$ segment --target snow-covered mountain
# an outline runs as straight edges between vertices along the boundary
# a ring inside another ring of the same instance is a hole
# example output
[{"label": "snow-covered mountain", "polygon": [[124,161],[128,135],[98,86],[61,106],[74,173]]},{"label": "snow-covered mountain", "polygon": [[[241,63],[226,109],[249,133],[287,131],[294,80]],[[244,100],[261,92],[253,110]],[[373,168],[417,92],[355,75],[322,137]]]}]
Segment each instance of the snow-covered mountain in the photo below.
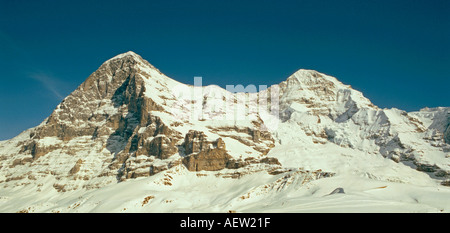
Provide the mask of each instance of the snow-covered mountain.
[{"label": "snow-covered mountain", "polygon": [[60,103],[49,117],[36,127],[25,131],[13,139],[0,142],[0,212],[238,212],[446,212],[450,211],[450,139],[450,108],[425,109],[410,113],[397,109],[379,109],[358,91],[330,76],[311,70],[299,70],[279,84],[254,92],[233,93],[217,86],[193,86],[180,83],[166,76],[134,52],[126,52],[107,61],[73,92]]}]

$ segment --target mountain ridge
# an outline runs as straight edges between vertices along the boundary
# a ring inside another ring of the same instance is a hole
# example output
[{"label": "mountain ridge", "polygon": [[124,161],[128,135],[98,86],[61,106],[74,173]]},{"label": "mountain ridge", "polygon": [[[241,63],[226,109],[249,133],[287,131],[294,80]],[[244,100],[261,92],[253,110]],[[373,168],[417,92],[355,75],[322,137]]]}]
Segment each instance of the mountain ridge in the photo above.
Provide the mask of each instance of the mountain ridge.
[{"label": "mountain ridge", "polygon": [[0,183],[5,189],[18,187],[54,195],[66,193],[96,190],[137,179],[163,179],[160,183],[164,189],[177,186],[175,176],[182,181],[188,172],[201,176],[238,180],[260,176],[267,180],[269,188],[277,182],[289,183],[299,179],[308,184],[319,178],[350,175],[388,182],[429,185],[447,185],[450,175],[450,151],[449,108],[437,108],[408,113],[397,109],[381,109],[375,105],[360,92],[332,77],[313,70],[299,69],[284,81],[257,92],[244,92],[240,89],[226,90],[215,85],[205,86],[186,85],[169,78],[136,53],[129,51],[107,60],[55,108],[51,115],[37,126],[25,131],[12,139],[0,142]]}]

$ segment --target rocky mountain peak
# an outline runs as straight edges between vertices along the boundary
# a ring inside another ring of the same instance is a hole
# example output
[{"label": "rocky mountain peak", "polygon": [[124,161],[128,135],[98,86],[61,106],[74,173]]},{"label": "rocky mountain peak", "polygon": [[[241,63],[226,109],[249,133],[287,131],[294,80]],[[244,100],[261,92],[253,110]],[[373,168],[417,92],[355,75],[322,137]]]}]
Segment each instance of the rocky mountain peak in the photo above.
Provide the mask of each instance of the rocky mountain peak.
[{"label": "rocky mountain peak", "polygon": [[[41,166],[41,173],[53,173],[61,180],[83,174],[83,169],[93,165],[89,163],[91,154],[101,161],[102,168],[85,171],[87,176],[93,179],[104,180],[100,177],[109,177],[121,181],[132,178],[152,175],[184,163],[190,170],[220,170],[226,168],[239,168],[252,161],[258,161],[273,145],[273,139],[269,133],[259,132],[258,127],[259,122],[251,123],[248,119],[247,124],[230,126],[227,122],[220,124],[211,119],[200,122],[187,118],[176,117],[171,111],[177,103],[181,103],[180,107],[190,106],[191,100],[185,103],[185,99],[179,99],[171,92],[174,86],[181,85],[192,91],[195,87],[181,84],[167,77],[134,52],[126,52],[106,61],[94,72],[73,92],[63,100],[43,123],[28,132],[27,137],[17,143],[18,149],[14,155],[21,157],[20,161],[30,170],[41,164],[51,164],[51,166]],[[55,157],[71,165],[68,171],[52,163]],[[189,151],[185,145],[197,146],[195,140],[206,140],[206,136],[211,139],[200,143],[202,150]],[[202,131],[196,131],[193,141],[186,142],[185,138],[192,134],[191,129],[198,129]],[[230,145],[232,149],[240,146],[241,150],[226,149],[225,145]],[[229,133],[237,130],[241,133],[239,137]],[[242,158],[253,157],[245,163]],[[94,182],[95,186],[102,183]],[[198,134],[205,136],[197,138]],[[72,184],[71,189],[76,189]],[[207,90],[211,88],[200,88]]]},{"label": "rocky mountain peak", "polygon": [[143,58],[139,55],[132,51],[130,51],[120,54],[117,55],[106,61],[107,62],[118,59],[121,59],[125,57],[132,57],[136,58],[140,60],[143,60]]},{"label": "rocky mountain peak", "polygon": [[138,64],[142,66],[148,66],[152,68],[153,69],[157,69],[146,60],[136,53],[132,51],[129,51],[121,54],[119,54],[104,62],[103,64],[106,64],[120,61],[124,62],[129,61],[134,61],[133,64]]}]

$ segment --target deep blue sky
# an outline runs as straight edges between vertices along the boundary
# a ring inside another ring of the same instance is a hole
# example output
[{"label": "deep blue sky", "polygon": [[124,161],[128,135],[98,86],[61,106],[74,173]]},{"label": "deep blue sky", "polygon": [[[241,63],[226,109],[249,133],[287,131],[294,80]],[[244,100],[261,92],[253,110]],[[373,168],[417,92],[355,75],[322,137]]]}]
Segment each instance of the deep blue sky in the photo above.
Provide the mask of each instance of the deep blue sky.
[{"label": "deep blue sky", "polygon": [[379,107],[395,107],[409,111],[418,110],[423,107],[450,106],[450,0],[407,0],[403,1],[367,0],[254,1],[125,1],[111,0],[98,2],[90,1],[41,1],[0,0],[0,140],[10,138],[26,129],[37,125],[50,114],[59,102],[80,84],[106,60],[118,54],[132,50],[139,54],[167,75],[179,81],[193,84],[193,76],[203,76],[203,84],[216,84],[223,87],[227,84],[244,84],[267,85],[279,83],[300,68],[313,69],[331,75],[361,91]]}]

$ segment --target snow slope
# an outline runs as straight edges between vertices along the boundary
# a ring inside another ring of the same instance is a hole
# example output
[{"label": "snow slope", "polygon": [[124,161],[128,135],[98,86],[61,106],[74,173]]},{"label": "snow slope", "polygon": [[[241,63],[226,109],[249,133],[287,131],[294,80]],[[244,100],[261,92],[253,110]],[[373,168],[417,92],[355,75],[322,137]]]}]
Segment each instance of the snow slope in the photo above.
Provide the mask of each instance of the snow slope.
[{"label": "snow slope", "polygon": [[[397,212],[448,212],[450,208],[449,198],[450,192],[448,188],[434,184],[420,185],[380,180],[348,174],[343,174],[321,179],[317,172],[308,172],[297,170],[275,176],[262,172],[254,173],[237,179],[218,177],[210,172],[193,173],[186,170],[182,165],[171,170],[163,172],[147,178],[140,178],[90,191],[81,190],[63,194],[59,194],[52,187],[45,187],[39,196],[27,189],[2,191],[0,212],[14,212],[19,210],[26,212],[51,212],[55,213],[76,212],[97,212],[106,213],[113,212],[117,213],[126,212],[226,212],[230,211],[243,212]],[[343,188],[343,193],[332,194],[336,188]],[[168,180],[173,185],[164,185]],[[19,197],[14,197],[18,192],[22,192]]]}]

